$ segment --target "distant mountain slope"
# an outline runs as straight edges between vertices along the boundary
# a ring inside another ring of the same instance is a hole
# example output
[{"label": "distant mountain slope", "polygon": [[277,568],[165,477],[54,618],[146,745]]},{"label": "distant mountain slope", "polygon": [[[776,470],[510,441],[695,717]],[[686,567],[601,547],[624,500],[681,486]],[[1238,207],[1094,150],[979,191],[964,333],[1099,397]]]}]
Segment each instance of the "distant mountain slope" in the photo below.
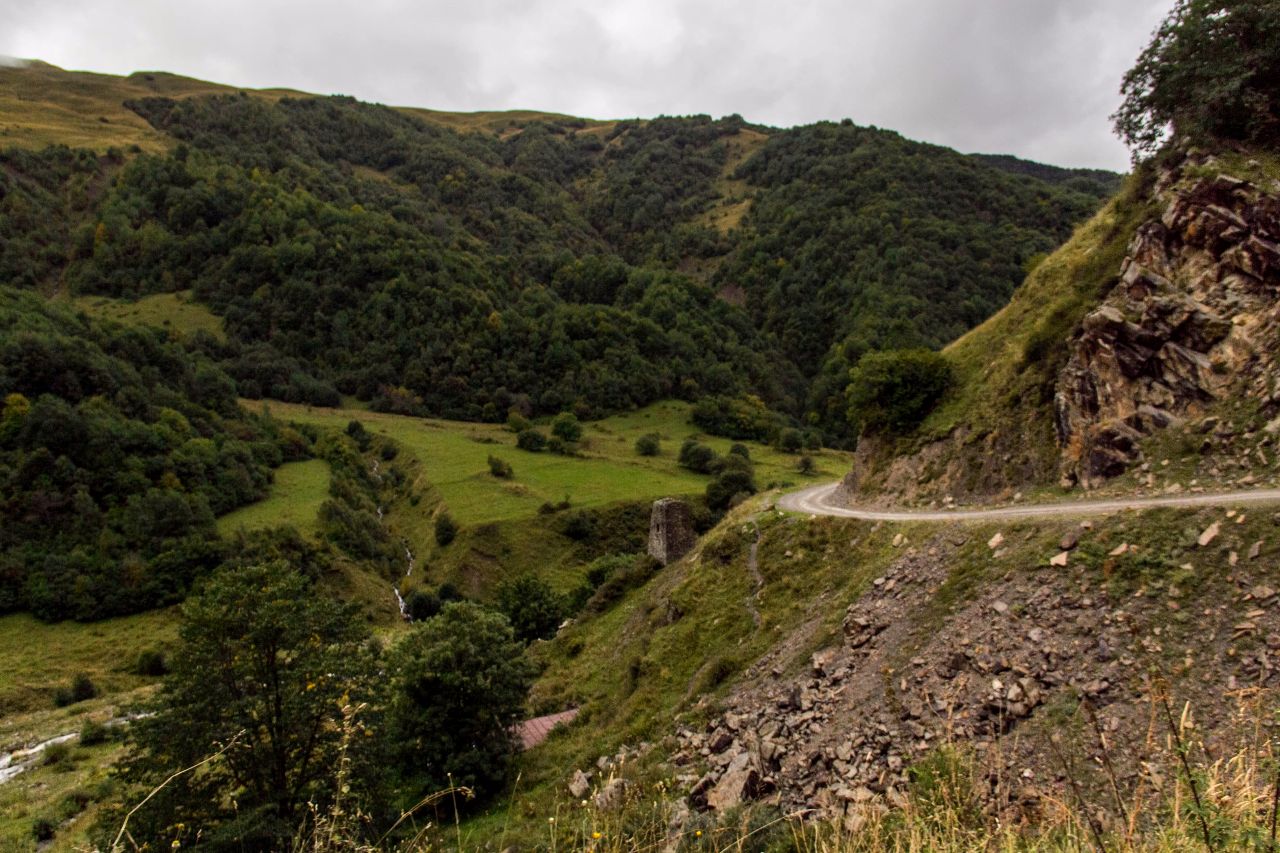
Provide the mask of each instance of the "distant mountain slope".
[{"label": "distant mountain slope", "polygon": [[[536,113],[453,115],[272,91],[245,92],[153,72],[115,78],[34,66],[0,69],[0,126],[26,149],[0,155],[0,233],[13,236],[0,250],[0,276],[19,286],[128,297],[188,289],[225,318],[229,341],[221,356],[246,393],[328,402],[341,390],[389,410],[499,419],[512,405],[540,413],[573,406],[590,413],[630,408],[662,397],[752,393],[842,440],[846,370],[868,348],[909,345],[939,346],[986,317],[1011,294],[1029,257],[1052,250],[1107,194],[1105,182],[1046,180],[849,122],[779,130],[749,125],[738,116],[596,122]],[[97,152],[30,151],[54,140],[92,147]]]}]

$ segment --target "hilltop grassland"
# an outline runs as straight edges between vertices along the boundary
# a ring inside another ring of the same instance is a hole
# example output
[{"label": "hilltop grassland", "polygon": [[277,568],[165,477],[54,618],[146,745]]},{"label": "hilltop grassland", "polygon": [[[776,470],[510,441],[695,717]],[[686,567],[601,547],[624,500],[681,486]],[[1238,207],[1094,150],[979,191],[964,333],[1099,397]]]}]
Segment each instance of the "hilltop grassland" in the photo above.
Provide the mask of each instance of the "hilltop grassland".
[{"label": "hilltop grassland", "polygon": [[[175,141],[125,106],[125,102],[147,97],[183,98],[242,93],[271,102],[286,97],[313,97],[307,93],[285,88],[243,89],[160,71],[140,71],[124,76],[63,69],[41,61],[22,62],[0,67],[0,147],[41,148],[48,145],[63,145],[103,152],[110,148],[138,147],[142,152],[159,153],[171,148]],[[576,122],[587,132],[603,133],[613,126],[614,122],[587,120],[536,110],[453,112],[403,106],[400,111],[460,132],[503,133],[533,122]]]}]

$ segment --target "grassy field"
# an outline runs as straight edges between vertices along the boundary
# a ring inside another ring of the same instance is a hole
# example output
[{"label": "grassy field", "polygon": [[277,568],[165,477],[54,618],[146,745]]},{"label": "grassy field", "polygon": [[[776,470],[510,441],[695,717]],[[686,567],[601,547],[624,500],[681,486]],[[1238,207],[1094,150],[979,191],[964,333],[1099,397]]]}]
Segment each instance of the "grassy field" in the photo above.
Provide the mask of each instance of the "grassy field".
[{"label": "grassy field", "polygon": [[320,505],[329,497],[330,471],[327,462],[317,459],[300,462],[287,463],[276,469],[270,495],[265,499],[232,511],[218,519],[218,530],[223,536],[239,530],[251,530],[290,524],[304,534],[314,534],[317,529],[317,515]]},{"label": "grassy field", "polygon": [[160,327],[186,337],[202,330],[221,340],[226,340],[222,319],[192,299],[190,291],[183,292],[155,294],[133,301],[97,296],[76,297],[73,302],[76,308],[96,318],[111,320],[129,325],[143,325]]},{"label": "grassy field", "polygon": [[[344,428],[353,417],[361,420],[369,431],[390,437],[421,463],[422,488],[434,491],[460,524],[473,525],[535,516],[541,504],[569,499],[574,507],[589,507],[674,495],[701,494],[710,478],[676,466],[679,443],[699,431],[688,422],[688,403],[667,402],[585,425],[583,443],[577,456],[521,451],[514,446],[514,435],[503,426],[416,418],[344,409],[327,409],[273,402],[266,406],[278,418],[321,426]],[[847,471],[849,455],[831,450],[813,455],[817,473],[806,478],[796,473],[797,456],[780,453],[764,445],[746,442],[755,463],[758,485],[838,478]],[[635,440],[648,432],[662,435],[662,451],[657,457],[641,457],[634,452]],[[489,475],[488,456],[500,456],[515,468],[512,480],[501,480]],[[733,444],[729,440],[709,437],[704,440],[722,454]]]},{"label": "grassy field", "polygon": [[0,718],[41,708],[51,708],[54,689],[67,685],[77,673],[86,673],[105,694],[132,690],[150,681],[132,672],[138,652],[149,647],[162,648],[173,642],[176,635],[176,615],[171,609],[90,623],[43,623],[26,613],[0,617],[0,647],[3,651],[3,663],[0,667]]}]

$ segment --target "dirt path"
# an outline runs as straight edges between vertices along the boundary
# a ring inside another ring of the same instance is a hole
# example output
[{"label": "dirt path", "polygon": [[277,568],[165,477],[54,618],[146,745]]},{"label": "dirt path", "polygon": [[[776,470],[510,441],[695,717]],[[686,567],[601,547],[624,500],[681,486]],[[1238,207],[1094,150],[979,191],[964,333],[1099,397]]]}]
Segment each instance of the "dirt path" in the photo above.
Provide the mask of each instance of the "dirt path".
[{"label": "dirt path", "polygon": [[764,578],[760,571],[758,561],[758,551],[761,538],[761,533],[758,525],[754,518],[750,522],[754,530],[754,538],[750,546],[748,556],[748,569],[753,581],[753,587],[747,598],[746,604],[751,614],[755,628],[759,629],[762,625],[762,619],[759,611],[758,604],[764,585]]},{"label": "dirt path", "polygon": [[876,510],[836,505],[831,498],[840,483],[830,483],[783,495],[777,502],[778,508],[793,512],[858,519],[896,522],[968,520],[972,521],[1110,514],[1117,512],[1162,507],[1192,507],[1280,503],[1280,489],[1256,489],[1220,493],[1155,497],[1056,502],[975,510]]}]

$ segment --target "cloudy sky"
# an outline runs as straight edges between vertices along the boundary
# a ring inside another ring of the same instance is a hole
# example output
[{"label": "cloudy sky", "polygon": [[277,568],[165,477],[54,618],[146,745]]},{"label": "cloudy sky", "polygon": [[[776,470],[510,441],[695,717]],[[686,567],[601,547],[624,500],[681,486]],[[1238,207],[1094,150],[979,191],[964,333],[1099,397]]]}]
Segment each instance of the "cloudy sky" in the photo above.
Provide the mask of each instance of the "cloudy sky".
[{"label": "cloudy sky", "polygon": [[1055,164],[1125,169],[1127,154],[1111,133],[1108,117],[1118,103],[1118,83],[1174,0],[357,0],[1,0],[0,55],[41,59],[68,68],[118,73],[159,69],[246,87],[284,86],[320,93],[341,93],[384,103],[454,110],[533,108],[601,118],[698,113],[741,114],[750,121],[780,126],[846,117],[966,151],[1007,152]]}]

